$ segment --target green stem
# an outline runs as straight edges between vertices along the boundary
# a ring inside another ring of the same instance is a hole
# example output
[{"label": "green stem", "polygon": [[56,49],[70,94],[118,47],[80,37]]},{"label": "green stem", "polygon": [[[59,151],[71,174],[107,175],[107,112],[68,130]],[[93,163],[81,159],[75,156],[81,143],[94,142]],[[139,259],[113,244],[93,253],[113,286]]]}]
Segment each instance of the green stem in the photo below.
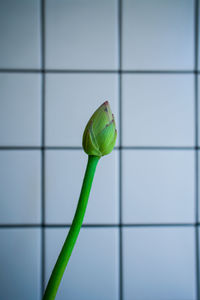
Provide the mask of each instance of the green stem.
[{"label": "green stem", "polygon": [[96,168],[98,162],[101,157],[93,156],[88,156],[88,161],[87,165],[80,195],[79,200],[73,221],[70,229],[61,251],[53,270],[47,286],[42,300],[54,300],[61,280],[66,267],[74,247],[82,224],[86,209],[91,188]]}]

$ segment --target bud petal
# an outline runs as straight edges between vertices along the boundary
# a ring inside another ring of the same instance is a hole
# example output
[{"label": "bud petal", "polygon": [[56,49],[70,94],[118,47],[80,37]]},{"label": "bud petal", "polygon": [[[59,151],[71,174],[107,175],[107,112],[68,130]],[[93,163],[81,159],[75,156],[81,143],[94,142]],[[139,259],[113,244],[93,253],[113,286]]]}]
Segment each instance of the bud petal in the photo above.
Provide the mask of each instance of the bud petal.
[{"label": "bud petal", "polygon": [[91,155],[97,156],[101,156],[101,154],[98,148],[98,146],[94,137],[92,126],[92,120],[90,120],[89,124],[88,122],[88,127],[85,129],[83,137],[84,142],[84,146],[90,154]]},{"label": "bud petal", "polygon": [[106,101],[96,110],[90,119],[86,126],[83,136],[83,140],[82,142],[84,151],[89,155],[102,156],[108,154],[113,150],[116,140],[117,134],[115,121],[114,116],[111,111],[108,101]]}]

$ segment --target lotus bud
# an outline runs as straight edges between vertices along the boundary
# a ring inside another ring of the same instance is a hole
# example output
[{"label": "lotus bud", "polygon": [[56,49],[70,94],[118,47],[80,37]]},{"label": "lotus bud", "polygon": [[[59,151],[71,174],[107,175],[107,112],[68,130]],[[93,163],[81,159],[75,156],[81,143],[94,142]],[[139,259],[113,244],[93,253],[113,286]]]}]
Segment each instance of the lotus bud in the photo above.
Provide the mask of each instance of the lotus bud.
[{"label": "lotus bud", "polygon": [[82,143],[84,151],[89,155],[98,156],[100,157],[109,154],[113,149],[116,141],[117,133],[115,121],[114,116],[111,111],[110,106],[108,101],[106,101],[96,110],[88,122],[84,131]]}]

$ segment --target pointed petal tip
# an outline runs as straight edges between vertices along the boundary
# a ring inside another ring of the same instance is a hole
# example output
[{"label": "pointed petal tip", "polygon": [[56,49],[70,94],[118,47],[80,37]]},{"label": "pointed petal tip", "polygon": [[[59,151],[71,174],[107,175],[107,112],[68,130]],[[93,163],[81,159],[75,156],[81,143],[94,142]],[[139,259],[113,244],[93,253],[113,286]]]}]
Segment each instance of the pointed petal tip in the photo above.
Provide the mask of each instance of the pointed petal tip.
[{"label": "pointed petal tip", "polygon": [[110,106],[109,101],[105,101],[101,106],[105,107],[103,106],[108,107]]},{"label": "pointed petal tip", "polygon": [[110,108],[109,102],[107,101],[103,102],[99,107],[99,109],[101,108],[105,109],[103,108],[107,109],[109,106]]}]

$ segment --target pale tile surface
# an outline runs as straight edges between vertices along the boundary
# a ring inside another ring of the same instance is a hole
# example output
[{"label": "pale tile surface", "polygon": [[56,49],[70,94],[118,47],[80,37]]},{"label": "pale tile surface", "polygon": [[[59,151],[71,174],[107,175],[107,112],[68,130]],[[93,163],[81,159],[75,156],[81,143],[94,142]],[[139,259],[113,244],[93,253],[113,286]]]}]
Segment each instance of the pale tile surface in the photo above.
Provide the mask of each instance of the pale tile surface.
[{"label": "pale tile surface", "polygon": [[[75,247],[65,272],[59,289],[57,295],[58,300],[72,299],[77,300],[86,300],[90,299],[101,300],[118,300],[118,232],[116,228],[109,229],[107,228],[82,228]],[[46,229],[46,283],[49,278],[51,272],[61,248],[67,234],[67,229]]]},{"label": "pale tile surface", "polygon": [[194,238],[195,236],[193,228],[169,227],[171,228],[128,228],[124,229],[124,249],[123,253],[124,263],[124,300],[130,300],[134,299],[141,300],[189,300],[196,300],[195,279],[195,259]]},{"label": "pale tile surface", "polygon": [[83,132],[89,119],[93,113],[103,102],[107,100],[110,102],[111,108],[116,118],[117,128],[119,127],[118,122],[118,80],[117,75],[109,74],[51,74],[47,76],[46,99],[46,145],[53,146],[81,146]]},{"label": "pale tile surface", "polygon": [[118,13],[116,0],[100,0],[88,0],[84,1],[78,0],[63,0],[56,2],[53,0],[48,0],[46,3],[46,64],[47,68],[66,69],[117,69],[117,55],[118,51],[117,47],[118,43],[117,38],[118,32],[117,21]]},{"label": "pale tile surface", "polygon": [[20,68],[24,69],[33,68],[40,68],[40,1],[38,0],[29,1],[25,0],[0,0],[0,5],[0,68]]},{"label": "pale tile surface", "polygon": [[194,1],[182,0],[153,0],[149,1],[145,0],[123,0],[123,16],[122,18],[123,24],[122,40],[123,44],[122,53],[123,68],[129,70],[133,69],[138,70],[192,70],[194,67]]},{"label": "pale tile surface", "polygon": [[41,78],[39,74],[9,74],[1,73],[0,76],[0,146],[39,146],[41,142]]},{"label": "pale tile surface", "polygon": [[41,155],[39,151],[0,151],[0,208],[0,223],[6,224],[27,223],[39,223],[41,219],[41,205],[40,200],[41,191],[40,164],[40,155]]},{"label": "pale tile surface", "polygon": [[[71,224],[75,212],[79,197],[87,162],[87,155],[81,150],[75,150],[47,151],[46,156],[46,223]],[[105,223],[105,224],[109,223],[113,224],[118,222],[119,209],[118,186],[118,155],[117,151],[113,151],[110,155],[101,158],[98,163],[88,203],[84,220],[84,223],[100,224]]]},{"label": "pale tile surface", "polygon": [[[199,207],[200,203],[200,198],[198,194],[198,205],[199,213],[198,211],[199,215],[198,213],[199,220],[200,222],[200,205]],[[198,149],[198,170],[200,170],[200,152]],[[200,187],[200,177],[198,172],[198,190]]]},{"label": "pale tile surface", "polygon": [[0,229],[0,237],[1,241],[0,254],[0,266],[1,264],[0,273],[1,299],[9,300],[13,299],[18,300],[41,300],[40,290],[41,291],[40,279],[41,281],[40,274],[40,229],[32,229],[28,228],[24,229],[23,228],[17,229],[7,229],[3,228],[5,229]]},{"label": "pale tile surface", "polygon": [[[198,146],[199,145],[200,147],[200,123],[198,118]],[[200,96],[198,93],[198,117],[200,116]],[[197,80],[198,84],[198,91],[200,87],[200,77],[198,74],[198,82]]]},{"label": "pale tile surface", "polygon": [[128,150],[123,152],[123,171],[122,175],[123,181],[123,222],[128,223],[191,223],[195,222],[195,175],[194,168],[195,164],[194,159],[194,152],[187,150],[169,150],[171,151],[163,150]]},{"label": "pale tile surface", "polygon": [[182,74],[177,75],[173,74],[161,74],[146,74],[130,75],[123,75],[123,87],[122,94],[123,98],[122,107],[123,142],[122,140],[124,146],[194,146],[194,80],[192,75]]}]

